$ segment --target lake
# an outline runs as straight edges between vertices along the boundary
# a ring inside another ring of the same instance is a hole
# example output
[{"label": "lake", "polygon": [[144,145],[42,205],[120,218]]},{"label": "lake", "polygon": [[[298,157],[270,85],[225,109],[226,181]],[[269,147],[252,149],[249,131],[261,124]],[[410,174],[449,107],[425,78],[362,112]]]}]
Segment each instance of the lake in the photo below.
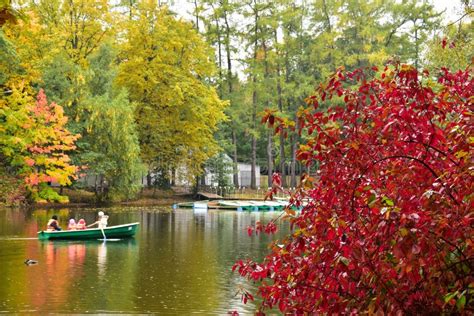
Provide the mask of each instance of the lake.
[{"label": "lake", "polygon": [[[135,238],[116,241],[40,241],[36,239],[37,231],[45,228],[48,220],[54,213],[58,215],[61,227],[65,228],[69,218],[83,218],[89,223],[94,222],[98,209],[75,208],[55,210],[36,209],[32,210],[0,209],[0,313],[144,313],[177,314],[201,313],[208,314],[225,314],[229,311],[236,310],[241,313],[251,313],[256,309],[252,303],[242,304],[240,295],[236,295],[241,287],[250,288],[256,287],[230,270],[237,259],[263,258],[270,240],[283,237],[282,230],[273,236],[262,235],[249,237],[245,228],[259,220],[266,222],[278,216],[279,212],[243,212],[212,210],[196,213],[191,209],[181,209],[173,210],[169,207],[122,207],[104,209],[109,215],[109,225],[140,222],[139,230]],[[23,264],[26,259],[38,260],[38,264],[32,265]]]}]

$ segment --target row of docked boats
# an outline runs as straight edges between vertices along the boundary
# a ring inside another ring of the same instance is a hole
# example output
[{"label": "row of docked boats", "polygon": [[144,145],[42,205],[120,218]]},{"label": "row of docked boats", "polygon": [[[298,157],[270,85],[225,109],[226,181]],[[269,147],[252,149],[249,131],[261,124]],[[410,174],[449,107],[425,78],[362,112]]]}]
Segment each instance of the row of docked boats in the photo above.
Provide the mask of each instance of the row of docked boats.
[{"label": "row of docked boats", "polygon": [[204,200],[206,201],[192,202],[179,203],[172,206],[175,208],[196,208],[219,209],[225,210],[248,211],[279,211],[285,209],[290,203],[286,200],[261,201],[255,200],[218,200],[210,201]]}]

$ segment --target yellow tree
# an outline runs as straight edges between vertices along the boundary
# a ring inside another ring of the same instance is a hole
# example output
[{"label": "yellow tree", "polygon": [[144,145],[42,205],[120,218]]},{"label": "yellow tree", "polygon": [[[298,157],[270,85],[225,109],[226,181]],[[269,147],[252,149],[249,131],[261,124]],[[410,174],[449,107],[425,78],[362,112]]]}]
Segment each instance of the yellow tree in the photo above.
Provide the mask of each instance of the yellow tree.
[{"label": "yellow tree", "polygon": [[63,105],[67,114],[75,119],[80,117],[77,107],[83,100],[87,92],[85,78],[89,70],[88,57],[99,48],[101,44],[113,35],[113,22],[114,13],[110,10],[107,0],[96,0],[92,6],[90,1],[84,0],[42,0],[27,2],[22,11],[26,18],[13,25],[8,25],[5,31],[8,37],[15,45],[23,67],[27,72],[30,81],[44,87],[50,99]]},{"label": "yellow tree", "polygon": [[176,19],[165,7],[161,7],[152,1],[144,2],[138,4],[133,16],[125,23],[123,44],[121,48],[121,64],[116,84],[127,88],[131,99],[138,104],[136,112],[143,161],[147,164],[150,170],[154,170],[162,175],[163,184],[169,183],[169,175],[179,167],[185,167],[190,178],[201,173],[203,163],[217,152],[219,148],[214,138],[218,123],[225,119],[224,109],[227,103],[220,100],[215,90],[209,83],[216,70],[212,58],[213,50],[189,23]]}]

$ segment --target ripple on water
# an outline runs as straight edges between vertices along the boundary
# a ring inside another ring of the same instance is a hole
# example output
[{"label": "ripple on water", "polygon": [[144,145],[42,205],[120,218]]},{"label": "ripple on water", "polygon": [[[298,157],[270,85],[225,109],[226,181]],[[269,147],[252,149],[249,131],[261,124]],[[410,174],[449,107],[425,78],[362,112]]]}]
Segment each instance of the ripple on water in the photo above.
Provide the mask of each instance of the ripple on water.
[{"label": "ripple on water", "polygon": [[[0,212],[0,313],[135,313],[178,314],[224,314],[233,309],[245,314],[254,312],[255,306],[251,303],[243,306],[237,290],[243,286],[247,289],[255,290],[255,285],[249,283],[230,270],[237,259],[264,257],[270,238],[264,236],[247,237],[245,228],[257,220],[268,220],[272,214],[262,214],[212,211],[204,214],[195,214],[190,210],[169,211],[165,213],[145,208],[108,209],[111,224],[140,221],[141,226],[135,239],[113,242],[85,241],[77,242],[38,242],[35,235],[38,228],[44,225],[53,212],[59,214],[61,224],[65,223],[70,217],[85,218],[87,222],[93,222],[97,209],[44,210],[40,212],[20,210],[22,216],[13,216],[9,210]],[[37,265],[27,266],[23,263],[27,257],[40,261]]]}]

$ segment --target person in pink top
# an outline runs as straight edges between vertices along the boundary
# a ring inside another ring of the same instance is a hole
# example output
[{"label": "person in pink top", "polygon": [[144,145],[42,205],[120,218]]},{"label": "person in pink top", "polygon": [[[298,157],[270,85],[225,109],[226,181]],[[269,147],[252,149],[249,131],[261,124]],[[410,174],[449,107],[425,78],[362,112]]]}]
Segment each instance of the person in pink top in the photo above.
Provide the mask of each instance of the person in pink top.
[{"label": "person in pink top", "polygon": [[70,219],[69,222],[68,226],[68,230],[76,230],[76,224],[75,219]]},{"label": "person in pink top", "polygon": [[86,224],[85,220],[81,218],[76,225],[76,229],[79,230],[87,229],[86,228]]}]

